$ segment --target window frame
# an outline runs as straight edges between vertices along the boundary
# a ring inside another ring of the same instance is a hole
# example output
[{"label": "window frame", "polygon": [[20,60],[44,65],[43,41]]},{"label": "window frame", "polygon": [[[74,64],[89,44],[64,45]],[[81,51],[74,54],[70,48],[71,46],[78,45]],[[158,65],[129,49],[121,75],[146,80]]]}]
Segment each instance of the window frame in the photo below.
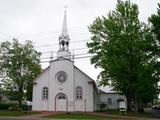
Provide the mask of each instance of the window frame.
[{"label": "window frame", "polygon": [[48,87],[43,87],[42,90],[42,100],[48,100]]},{"label": "window frame", "polygon": [[107,103],[109,104],[107,105],[112,105],[112,98],[108,98]]},{"label": "window frame", "polygon": [[81,86],[77,86],[75,92],[76,101],[77,100],[83,100],[83,88]]}]

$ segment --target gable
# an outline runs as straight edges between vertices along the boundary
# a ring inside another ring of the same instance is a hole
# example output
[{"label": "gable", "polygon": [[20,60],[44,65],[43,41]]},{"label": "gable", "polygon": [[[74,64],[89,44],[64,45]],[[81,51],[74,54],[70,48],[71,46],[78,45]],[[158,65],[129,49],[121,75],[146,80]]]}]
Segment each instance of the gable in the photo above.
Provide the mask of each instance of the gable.
[{"label": "gable", "polygon": [[78,72],[82,75],[89,79],[90,81],[94,81],[95,82],[94,80],[81,70],[77,67],[74,65],[75,70],[77,70],[77,72]]},{"label": "gable", "polygon": [[87,80],[85,82],[88,84],[92,84],[94,86],[92,87],[96,89],[96,91],[98,91],[97,86],[94,80],[90,77],[77,67],[75,65],[74,68],[78,75],[84,78],[83,80]]},{"label": "gable", "polygon": [[43,78],[48,75],[49,70],[50,66],[49,66],[45,69],[33,80],[34,82],[38,80]]}]

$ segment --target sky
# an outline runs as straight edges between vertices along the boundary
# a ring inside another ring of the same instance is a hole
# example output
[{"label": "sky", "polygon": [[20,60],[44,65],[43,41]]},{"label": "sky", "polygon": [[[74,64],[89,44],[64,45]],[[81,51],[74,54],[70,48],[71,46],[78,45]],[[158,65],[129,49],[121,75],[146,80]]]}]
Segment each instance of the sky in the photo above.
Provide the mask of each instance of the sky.
[{"label": "sky", "polygon": [[[41,61],[48,61],[51,59],[47,59],[51,56],[51,51],[57,51],[59,47],[58,42],[58,38],[61,33],[63,19],[64,13],[64,6],[67,5],[67,14],[68,28],[70,39],[70,45],[69,47],[71,52],[75,54],[75,56],[79,54],[83,54],[90,55],[86,53],[88,50],[85,43],[89,41],[91,35],[88,31],[88,27],[93,21],[96,17],[109,14],[107,12],[114,10],[116,6],[117,0],[0,0],[0,42],[6,41],[6,40],[10,41],[14,38],[18,39],[20,43],[25,43],[25,40],[30,40],[34,43],[36,51],[42,52]],[[157,5],[160,0],[129,0],[132,2],[138,4],[139,8],[139,17],[142,22],[147,22],[148,17],[152,14],[156,13],[158,5]],[[85,58],[81,59],[75,59],[75,65],[78,67],[92,78],[96,80],[99,73],[101,69],[95,69],[94,66],[90,64],[90,58]],[[40,64],[42,64],[42,69],[46,68],[49,64],[48,62],[44,62]],[[56,52],[53,52],[53,56],[56,57]]]}]

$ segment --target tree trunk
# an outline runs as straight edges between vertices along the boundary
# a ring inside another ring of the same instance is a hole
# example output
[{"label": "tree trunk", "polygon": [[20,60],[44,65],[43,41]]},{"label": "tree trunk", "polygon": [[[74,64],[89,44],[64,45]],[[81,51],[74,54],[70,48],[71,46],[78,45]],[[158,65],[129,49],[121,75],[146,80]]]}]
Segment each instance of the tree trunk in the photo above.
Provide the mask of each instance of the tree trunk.
[{"label": "tree trunk", "polygon": [[137,114],[138,112],[138,103],[136,99],[134,102],[134,110]]},{"label": "tree trunk", "polygon": [[18,92],[19,94],[19,98],[18,96],[19,100],[18,98],[18,103],[20,107],[22,106],[23,94],[23,90],[21,86],[20,85]]},{"label": "tree trunk", "polygon": [[142,112],[140,113],[144,112],[144,103],[143,102],[139,102],[138,105],[138,112]]},{"label": "tree trunk", "polygon": [[18,102],[19,106],[22,106],[22,99],[19,98]]},{"label": "tree trunk", "polygon": [[132,101],[131,96],[130,95],[126,95],[127,103],[127,109],[128,111],[132,111],[132,103],[131,105]]}]

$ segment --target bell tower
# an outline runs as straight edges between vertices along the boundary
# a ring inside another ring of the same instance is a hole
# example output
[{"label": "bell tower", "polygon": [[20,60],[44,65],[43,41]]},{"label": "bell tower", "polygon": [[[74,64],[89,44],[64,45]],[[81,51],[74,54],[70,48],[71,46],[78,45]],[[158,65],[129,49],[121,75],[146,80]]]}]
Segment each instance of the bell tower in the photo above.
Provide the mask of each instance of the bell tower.
[{"label": "bell tower", "polygon": [[[59,49],[57,53],[57,56],[58,58],[61,57],[69,59],[71,59],[71,52],[69,52],[69,44],[70,38],[68,34],[67,21],[67,13],[65,9],[63,22],[62,31],[62,32],[60,36],[59,37]],[[66,9],[66,6],[65,7]]]}]

